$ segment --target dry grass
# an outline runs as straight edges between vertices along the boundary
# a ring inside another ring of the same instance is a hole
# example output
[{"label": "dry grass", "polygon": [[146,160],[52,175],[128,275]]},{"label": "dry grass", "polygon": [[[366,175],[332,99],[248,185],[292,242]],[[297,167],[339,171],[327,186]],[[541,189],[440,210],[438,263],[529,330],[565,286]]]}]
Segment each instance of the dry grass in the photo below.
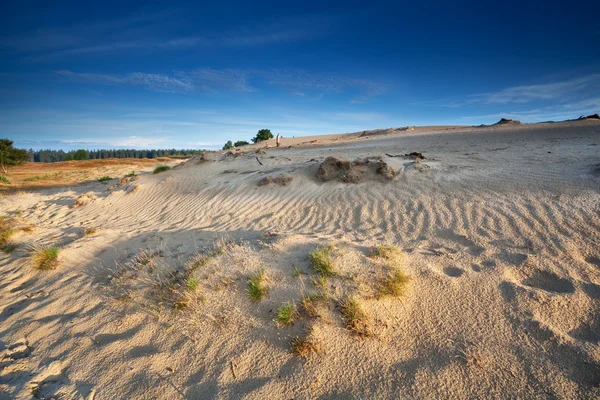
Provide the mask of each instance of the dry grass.
[{"label": "dry grass", "polygon": [[321,317],[321,313],[318,309],[328,301],[327,297],[323,294],[319,293],[314,293],[309,295],[304,295],[300,303],[302,311],[309,317],[313,318],[317,318]]},{"label": "dry grass", "polygon": [[335,275],[335,270],[333,260],[333,254],[334,247],[331,245],[327,245],[329,246],[319,247],[312,251],[309,255],[309,263],[313,270],[317,273],[322,277],[326,278]]},{"label": "dry grass", "polygon": [[401,265],[404,261],[405,256],[402,250],[396,246],[387,244],[372,247],[370,256],[373,258],[381,258],[389,261],[393,261],[397,265]]},{"label": "dry grass", "polygon": [[97,233],[97,229],[95,228],[86,228],[84,231],[85,236],[88,236],[93,235]]},{"label": "dry grass", "polygon": [[287,186],[294,179],[290,176],[286,175],[281,175],[277,177],[265,177],[263,178],[258,182],[258,186],[264,186],[272,184],[282,186]]},{"label": "dry grass", "polygon": [[364,337],[372,336],[372,328],[367,315],[364,311],[358,299],[353,297],[347,297],[339,303],[340,311],[346,328],[350,330],[359,336]]},{"label": "dry grass", "polygon": [[389,296],[394,297],[398,297],[402,296],[405,292],[407,286],[410,281],[410,277],[405,274],[397,268],[392,267],[385,278],[381,281],[379,286],[378,291],[380,297]]},{"label": "dry grass", "polygon": [[250,277],[247,283],[247,293],[251,300],[258,302],[263,299],[263,298],[267,293],[267,288],[265,284],[265,273],[263,269],[256,274]]},{"label": "dry grass", "polygon": [[318,342],[313,338],[308,335],[303,337],[296,337],[292,339],[291,344],[291,351],[294,355],[305,358],[312,354],[320,354],[320,346]]},{"label": "dry grass", "polygon": [[56,269],[59,265],[58,257],[60,249],[56,246],[50,246],[46,247],[34,248],[31,257],[32,266],[38,270],[52,270]]},{"label": "dry grass", "polygon": [[287,327],[292,325],[299,314],[298,313],[296,305],[290,302],[285,302],[277,311],[277,317],[275,321],[279,327]]}]

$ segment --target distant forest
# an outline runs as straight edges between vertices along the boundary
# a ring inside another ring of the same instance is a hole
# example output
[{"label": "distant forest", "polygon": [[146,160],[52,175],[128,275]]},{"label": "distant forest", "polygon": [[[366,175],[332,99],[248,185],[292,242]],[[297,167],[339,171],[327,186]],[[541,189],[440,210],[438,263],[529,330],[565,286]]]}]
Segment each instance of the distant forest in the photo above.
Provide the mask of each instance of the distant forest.
[{"label": "distant forest", "polygon": [[35,151],[31,149],[28,152],[28,161],[33,162],[55,162],[77,160],[89,160],[115,158],[136,158],[141,159],[143,158],[170,157],[193,156],[201,153],[204,150],[194,150],[190,149],[184,150],[171,149],[159,150],[116,149],[106,150],[75,150],[66,152],[62,150],[43,150]]}]

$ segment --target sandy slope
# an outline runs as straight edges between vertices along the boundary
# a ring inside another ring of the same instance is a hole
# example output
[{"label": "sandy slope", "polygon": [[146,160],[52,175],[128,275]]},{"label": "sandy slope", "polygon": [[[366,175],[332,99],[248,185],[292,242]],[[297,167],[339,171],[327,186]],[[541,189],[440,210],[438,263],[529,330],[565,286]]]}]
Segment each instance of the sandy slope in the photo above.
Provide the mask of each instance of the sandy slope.
[{"label": "sandy slope", "polygon": [[[0,398],[61,395],[76,398],[473,398],[597,398],[600,394],[600,122],[581,122],[476,128],[427,128],[383,134],[284,139],[282,148],[269,150],[255,158],[258,145],[248,147],[238,156],[221,154],[214,163],[193,159],[166,173],[142,175],[139,180],[109,191],[101,183],[15,195],[2,199],[1,210],[9,214],[17,211],[38,228],[13,237],[19,247],[12,254],[0,256],[0,349],[5,349],[0,364]],[[329,281],[327,290],[337,299],[352,294],[360,298],[373,326],[374,337],[358,338],[345,328],[333,303],[316,321],[300,320],[291,328],[278,328],[273,321],[276,309],[285,301],[299,302],[302,294],[313,290],[307,255],[315,246],[335,242],[338,277]],[[209,248],[223,236],[234,242],[195,273],[199,283],[198,300],[181,312],[153,301],[140,274],[122,271],[139,261],[139,253],[150,254],[160,268],[182,268],[197,250]],[[353,159],[379,156],[400,173],[392,182],[368,181],[356,184],[315,181],[318,164],[329,156]],[[370,245],[393,242],[408,254],[403,269],[412,277],[408,292],[401,299],[377,298],[373,292],[381,266],[367,256]],[[59,269],[47,272],[33,271],[27,257],[27,243],[62,245]],[[310,326],[323,351],[304,360],[289,353],[289,340]],[[260,303],[249,302],[245,292],[247,277],[262,268],[266,272],[270,295]],[[288,186],[258,186],[259,179],[284,174],[294,178]],[[92,191],[97,199],[80,208],[70,208],[78,195]],[[419,151],[427,157],[417,168],[406,157],[389,157]],[[99,228],[95,235],[84,236],[84,228]],[[117,294],[126,286],[127,301]]]}]

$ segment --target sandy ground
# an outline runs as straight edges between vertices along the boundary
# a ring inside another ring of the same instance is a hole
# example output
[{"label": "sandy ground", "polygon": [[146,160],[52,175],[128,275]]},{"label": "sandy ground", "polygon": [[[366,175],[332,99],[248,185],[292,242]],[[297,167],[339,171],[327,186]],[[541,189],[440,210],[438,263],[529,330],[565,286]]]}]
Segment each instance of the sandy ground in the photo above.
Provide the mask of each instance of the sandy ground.
[{"label": "sandy ground", "polygon": [[[90,399],[218,398],[222,399],[403,398],[599,398],[600,387],[600,123],[595,121],[475,128],[449,127],[283,140],[282,147],[258,151],[264,144],[250,146],[237,152],[196,158],[162,174],[141,173],[139,179],[108,190],[102,182],[16,194],[0,199],[1,212],[35,228],[17,232],[11,239],[17,249],[0,257],[0,398],[60,397]],[[369,156],[371,164],[383,161],[398,174],[390,181],[366,174],[361,182],[319,181],[314,177],[321,162],[330,155],[351,161]],[[376,289],[385,265],[369,256],[369,247],[383,243],[395,244],[407,254],[401,268],[411,279],[405,293],[399,298],[377,296]],[[316,318],[301,314],[291,327],[279,327],[273,320],[284,301],[299,304],[304,293],[325,292],[329,297]],[[340,315],[339,302],[348,295],[360,300],[373,334],[362,338],[348,329]],[[320,287],[307,256],[317,246],[333,244],[336,274]],[[60,265],[53,271],[38,271],[31,266],[30,247],[58,244]],[[246,294],[247,279],[262,270],[269,293],[260,302],[251,301]],[[305,359],[290,353],[291,337],[305,335],[319,347]],[[286,185],[258,184],[264,177],[291,176]],[[80,194],[93,193],[94,199],[81,207],[71,208]],[[418,162],[402,155],[420,151],[426,158]],[[198,284],[186,290],[181,271]],[[86,236],[88,227],[98,230]]]},{"label": "sandy ground", "polygon": [[152,159],[111,159],[76,161],[70,161],[51,163],[37,163],[27,162],[22,165],[11,168],[7,177],[11,184],[0,182],[0,192],[7,192],[73,185],[93,181],[105,176],[118,179],[122,175],[133,172],[147,171],[152,169],[159,164],[171,165],[177,162],[175,158],[163,157]]}]

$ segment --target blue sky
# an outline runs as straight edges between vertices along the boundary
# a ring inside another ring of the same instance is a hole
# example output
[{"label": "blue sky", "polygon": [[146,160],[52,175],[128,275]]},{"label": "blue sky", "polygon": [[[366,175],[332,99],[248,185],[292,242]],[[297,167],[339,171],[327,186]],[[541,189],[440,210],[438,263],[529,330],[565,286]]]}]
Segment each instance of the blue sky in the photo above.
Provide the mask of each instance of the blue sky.
[{"label": "blue sky", "polygon": [[249,140],[261,127],[289,136],[337,133],[393,126],[492,123],[504,116],[529,122],[567,119],[600,111],[600,2],[480,2],[296,2],[169,2],[39,2],[23,1],[4,6],[0,22],[0,136],[14,140],[19,147],[36,148],[216,148],[228,140]]}]

